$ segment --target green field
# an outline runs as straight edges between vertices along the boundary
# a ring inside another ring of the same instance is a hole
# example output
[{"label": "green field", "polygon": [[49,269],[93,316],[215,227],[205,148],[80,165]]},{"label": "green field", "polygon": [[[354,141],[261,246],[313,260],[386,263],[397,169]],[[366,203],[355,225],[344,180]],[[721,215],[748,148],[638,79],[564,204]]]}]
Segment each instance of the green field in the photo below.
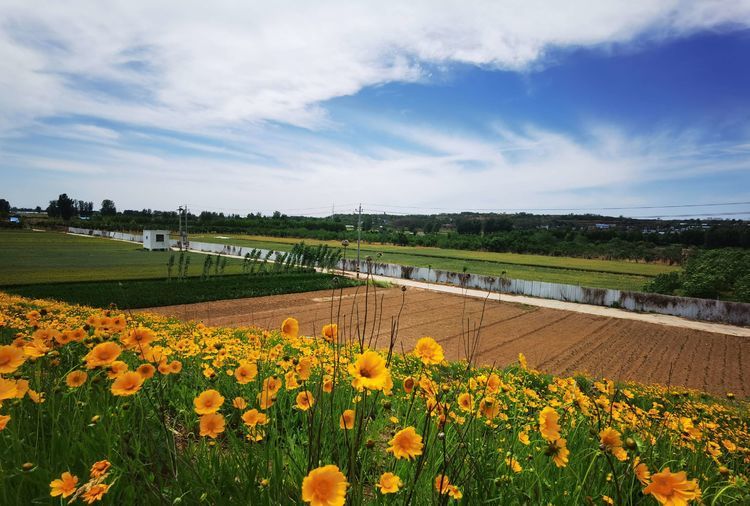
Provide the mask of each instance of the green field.
[{"label": "green field", "polygon": [[[334,288],[333,275],[308,271],[306,272],[289,272],[247,275],[236,275],[214,276],[206,280],[194,277],[181,281],[175,280],[168,282],[164,279],[140,279],[117,281],[73,282],[6,286],[2,287],[2,291],[31,298],[54,299],[70,303],[98,307],[108,307],[112,304],[121,309],[130,309],[254,297],[330,289]],[[346,278],[341,278],[336,281],[335,287],[356,286],[356,282]]]},{"label": "green field", "polygon": [[[362,244],[361,257],[372,256],[376,261],[460,272],[464,270],[477,274],[500,276],[505,272],[505,277],[596,287],[629,290],[639,290],[653,277],[661,273],[677,270],[675,266],[608,260],[507,253],[497,253],[421,247],[408,247],[374,244]],[[235,245],[249,247],[287,251],[301,239],[242,235],[220,236],[213,234],[191,235],[191,240]],[[340,242],[305,240],[309,245],[324,244],[340,247]],[[356,244],[350,244],[346,254],[349,259],[356,254]]]},{"label": "green field", "polygon": [[[311,271],[257,272],[253,274],[242,274],[242,261],[228,258],[224,274],[217,275],[212,267],[209,279],[200,279],[206,255],[195,253],[189,254],[191,261],[187,279],[167,281],[167,264],[173,252],[147,252],[138,244],[101,238],[75,236],[54,232],[25,231],[0,231],[0,290],[33,298],[47,298],[78,304],[106,307],[112,304],[124,309],[189,303],[300,292],[333,288],[332,276]],[[354,286],[354,281],[341,279],[338,286]],[[176,265],[171,276],[177,277]]]},{"label": "green field", "polygon": [[[166,278],[168,260],[172,253],[168,252],[147,251],[137,244],[100,238],[75,236],[54,232],[35,232],[24,230],[20,231],[0,231],[0,285],[79,281],[114,280],[148,278]],[[189,275],[200,275],[205,257],[200,254],[190,254],[191,260]],[[242,262],[238,260],[228,259],[225,274],[240,273]]]}]

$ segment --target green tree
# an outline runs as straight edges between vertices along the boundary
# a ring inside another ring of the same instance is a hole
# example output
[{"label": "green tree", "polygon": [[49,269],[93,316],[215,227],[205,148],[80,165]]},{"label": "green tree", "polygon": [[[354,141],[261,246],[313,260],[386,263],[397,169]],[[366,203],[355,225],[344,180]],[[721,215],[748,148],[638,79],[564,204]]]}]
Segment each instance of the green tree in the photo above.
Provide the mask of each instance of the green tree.
[{"label": "green tree", "polygon": [[104,199],[101,204],[101,209],[100,211],[102,215],[107,216],[111,216],[116,215],[117,211],[114,201],[108,199]]}]

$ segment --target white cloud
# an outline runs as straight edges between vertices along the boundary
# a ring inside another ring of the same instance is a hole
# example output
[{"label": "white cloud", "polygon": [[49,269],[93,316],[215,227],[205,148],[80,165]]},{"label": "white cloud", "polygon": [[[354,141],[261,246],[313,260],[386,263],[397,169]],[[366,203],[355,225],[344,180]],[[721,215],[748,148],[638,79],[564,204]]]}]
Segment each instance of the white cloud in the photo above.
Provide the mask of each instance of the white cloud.
[{"label": "white cloud", "polygon": [[165,2],[125,1],[29,2],[25,0],[5,0],[0,7],[0,130],[7,130],[44,116],[78,114],[183,131],[233,127],[270,120],[309,127],[326,126],[326,111],[319,105],[328,99],[357,93],[362,88],[392,81],[416,81],[429,78],[425,65],[444,65],[456,62],[506,69],[522,69],[541,62],[548,47],[593,46],[632,41],[635,36],[670,37],[727,24],[750,25],[750,3],[746,0],[682,1],[678,0],[568,1],[562,9],[557,1],[419,1],[385,3],[372,1],[276,2],[183,1]]}]

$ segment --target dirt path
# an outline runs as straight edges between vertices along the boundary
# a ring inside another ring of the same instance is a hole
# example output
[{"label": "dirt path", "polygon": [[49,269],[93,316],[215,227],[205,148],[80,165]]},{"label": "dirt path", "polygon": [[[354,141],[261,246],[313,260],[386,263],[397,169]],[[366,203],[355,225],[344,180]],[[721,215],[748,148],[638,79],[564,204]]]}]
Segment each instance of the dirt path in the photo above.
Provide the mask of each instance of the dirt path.
[{"label": "dirt path", "polygon": [[[466,347],[474,342],[475,330],[480,329],[476,355],[482,364],[506,365],[516,360],[519,352],[524,352],[531,366],[550,373],[569,375],[578,372],[624,380],[680,385],[720,394],[730,391],[742,397],[750,396],[750,333],[743,335],[744,328],[707,324],[711,330],[682,325],[677,326],[635,318],[613,317],[606,313],[573,311],[507,302],[513,297],[502,295],[503,302],[476,297],[469,297],[412,287],[403,292],[398,287],[367,292],[362,287],[345,289],[333,299],[331,291],[315,292],[155,308],[143,310],[190,320],[200,320],[212,325],[278,327],[285,317],[293,316],[299,320],[301,332],[308,335],[319,332],[323,325],[331,321],[338,322],[343,336],[349,337],[364,334],[373,347],[387,346],[392,326],[398,324],[396,349],[410,351],[419,337],[430,335],[442,344],[449,359],[464,358]],[[662,317],[619,311],[628,315]],[[599,310],[611,309],[589,306]]]}]

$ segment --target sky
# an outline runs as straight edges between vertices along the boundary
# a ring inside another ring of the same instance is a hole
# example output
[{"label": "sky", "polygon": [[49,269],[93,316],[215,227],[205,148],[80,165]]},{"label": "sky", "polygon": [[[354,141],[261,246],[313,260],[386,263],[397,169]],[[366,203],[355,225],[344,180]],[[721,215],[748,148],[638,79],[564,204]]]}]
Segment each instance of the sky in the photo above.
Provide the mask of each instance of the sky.
[{"label": "sky", "polygon": [[86,1],[57,2],[0,0],[0,197],[19,207],[44,207],[61,192],[85,201],[114,200],[119,209],[174,209],[184,204],[196,211],[324,216],[353,210],[360,202],[364,212],[419,213],[462,211],[594,212],[630,216],[750,218],[750,0],[617,0],[560,2],[535,0],[370,2]]}]

